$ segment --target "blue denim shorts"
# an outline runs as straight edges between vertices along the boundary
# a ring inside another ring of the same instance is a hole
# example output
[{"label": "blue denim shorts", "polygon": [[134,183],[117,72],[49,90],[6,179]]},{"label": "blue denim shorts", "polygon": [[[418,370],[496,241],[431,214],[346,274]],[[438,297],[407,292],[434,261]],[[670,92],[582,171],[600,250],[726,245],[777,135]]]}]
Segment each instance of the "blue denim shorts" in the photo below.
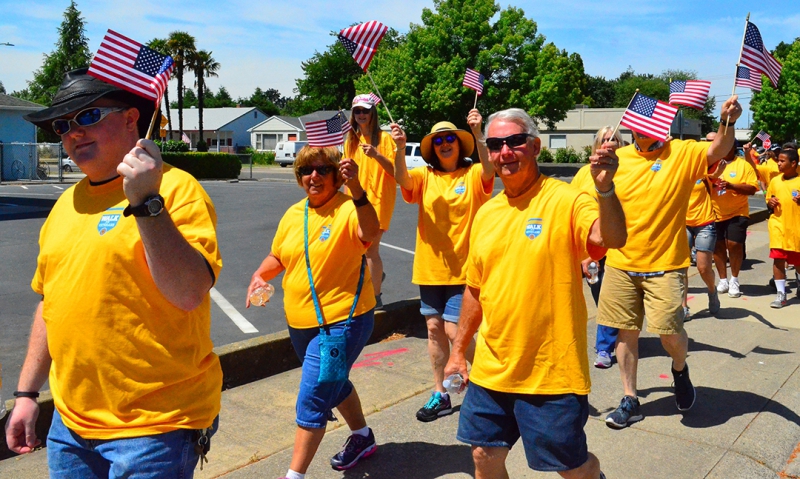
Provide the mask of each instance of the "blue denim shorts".
[{"label": "blue denim shorts", "polygon": [[569,394],[555,395],[531,395],[497,392],[470,383],[460,411],[457,439],[473,446],[486,447],[506,447],[510,449],[521,436],[529,468],[540,471],[566,471],[582,466],[588,459],[588,449],[584,427],[588,419],[588,398],[584,395]]},{"label": "blue denim shorts", "polygon": [[457,323],[460,313],[463,294],[466,285],[420,285],[420,312],[423,316],[438,315],[442,317],[445,321]]},{"label": "blue denim shorts", "polygon": [[[295,351],[302,364],[302,375],[296,405],[296,422],[300,427],[315,428],[325,428],[328,421],[333,419],[332,409],[338,406],[350,395],[354,388],[349,380],[338,382],[318,383],[320,364],[319,328],[297,329],[288,326],[290,338]],[[368,312],[354,317],[348,327],[345,320],[328,326],[332,335],[346,335],[346,354],[348,373],[371,336],[374,324],[374,309]]]},{"label": "blue denim shorts", "polygon": [[[168,477],[192,478],[199,458],[194,449],[196,432],[194,430],[182,429],[160,434],[122,439],[106,440],[97,440],[83,439],[64,425],[60,415],[56,409],[54,413],[47,440],[47,455],[50,478],[63,479],[102,479],[115,478],[154,479]],[[217,431],[219,419],[217,416],[209,430],[209,437]]]},{"label": "blue denim shorts", "polygon": [[690,250],[693,246],[698,251],[711,252],[713,253],[715,246],[717,235],[715,223],[712,223],[707,225],[694,227],[686,227]]}]

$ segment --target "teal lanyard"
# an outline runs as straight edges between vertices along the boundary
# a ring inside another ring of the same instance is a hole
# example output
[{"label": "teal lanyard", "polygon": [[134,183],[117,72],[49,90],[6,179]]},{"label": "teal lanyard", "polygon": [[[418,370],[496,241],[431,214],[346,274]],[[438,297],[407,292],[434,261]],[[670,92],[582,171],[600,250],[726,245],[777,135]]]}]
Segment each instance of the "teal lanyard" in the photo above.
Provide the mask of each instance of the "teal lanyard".
[{"label": "teal lanyard", "polygon": [[[308,214],[309,202],[308,198],[305,204],[304,219],[304,240],[305,258],[309,282],[313,301],[315,308],[317,318],[322,333],[325,324],[323,319],[321,307],[314,283],[310,264],[309,253],[308,224]],[[360,270],[360,275],[357,288],[352,306],[348,317],[345,323],[349,326],[355,311],[363,284],[366,263],[366,259],[363,254]]]}]

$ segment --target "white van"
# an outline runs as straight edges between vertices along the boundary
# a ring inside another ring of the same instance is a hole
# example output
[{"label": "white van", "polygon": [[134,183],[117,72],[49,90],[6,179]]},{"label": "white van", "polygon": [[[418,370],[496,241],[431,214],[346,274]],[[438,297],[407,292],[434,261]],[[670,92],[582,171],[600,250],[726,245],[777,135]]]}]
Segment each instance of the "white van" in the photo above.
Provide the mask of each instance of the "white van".
[{"label": "white van", "polygon": [[275,151],[276,155],[274,161],[282,167],[286,167],[293,164],[298,152],[307,145],[307,141],[288,141],[277,143]]},{"label": "white van", "polygon": [[407,142],[406,147],[405,158],[407,169],[410,170],[417,167],[423,167],[427,166],[427,163],[421,156],[420,144]]}]

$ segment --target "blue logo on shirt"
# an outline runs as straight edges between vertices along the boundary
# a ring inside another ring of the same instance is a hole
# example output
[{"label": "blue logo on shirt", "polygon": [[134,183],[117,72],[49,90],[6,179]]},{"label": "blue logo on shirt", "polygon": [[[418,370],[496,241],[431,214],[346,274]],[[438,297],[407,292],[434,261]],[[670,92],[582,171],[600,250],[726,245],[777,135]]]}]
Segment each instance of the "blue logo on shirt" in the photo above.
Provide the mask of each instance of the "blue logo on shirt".
[{"label": "blue logo on shirt", "polygon": [[732,178],[735,178],[736,177],[736,173],[737,172],[733,171],[728,175]]},{"label": "blue logo on shirt", "polygon": [[701,179],[699,179],[696,181],[696,185],[700,185],[701,184],[703,180]]},{"label": "blue logo on shirt", "polygon": [[658,159],[653,165],[651,168],[651,171],[656,172],[660,171],[662,167],[662,164],[660,159]]},{"label": "blue logo on shirt", "polygon": [[115,227],[121,218],[121,214],[117,213],[109,213],[115,211],[120,211],[124,208],[109,208],[106,213],[102,215],[99,222],[97,226],[98,231],[100,236],[102,236]]},{"label": "blue logo on shirt", "polygon": [[320,241],[324,242],[325,241],[330,238],[331,234],[330,225],[328,225],[322,227],[322,232],[320,236]]},{"label": "blue logo on shirt", "polygon": [[532,218],[527,221],[525,229],[525,234],[528,238],[532,240],[539,236],[542,232],[543,227],[541,218]]},{"label": "blue logo on shirt", "polygon": [[793,190],[792,193],[792,197],[798,197],[796,196],[800,195],[800,191],[799,193],[798,190]]},{"label": "blue logo on shirt", "polygon": [[460,195],[464,194],[466,191],[466,187],[464,182],[462,181],[458,183],[455,189],[455,193],[459,194]]}]

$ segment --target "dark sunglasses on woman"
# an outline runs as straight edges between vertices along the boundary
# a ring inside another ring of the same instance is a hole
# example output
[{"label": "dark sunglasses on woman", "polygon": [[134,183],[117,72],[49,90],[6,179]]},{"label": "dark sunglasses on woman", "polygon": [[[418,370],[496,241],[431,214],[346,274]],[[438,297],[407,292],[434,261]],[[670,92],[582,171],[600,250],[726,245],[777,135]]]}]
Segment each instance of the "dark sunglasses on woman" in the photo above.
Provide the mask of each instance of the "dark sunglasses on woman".
[{"label": "dark sunglasses on woman", "polygon": [[507,136],[508,137],[490,137],[485,139],[488,150],[493,151],[497,151],[501,150],[504,144],[511,148],[518,147],[526,143],[528,137],[533,136],[526,133],[520,133]]},{"label": "dark sunglasses on woman", "polygon": [[370,111],[370,109],[356,108],[355,107],[352,111],[353,114],[357,115],[368,114]]},{"label": "dark sunglasses on woman", "polygon": [[105,118],[109,113],[124,111],[128,109],[127,107],[92,107],[80,111],[72,119],[57,119],[52,122],[53,129],[57,135],[62,135],[67,134],[71,129],[71,123],[73,122],[80,127],[85,127],[95,125]]},{"label": "dark sunglasses on woman", "polygon": [[445,142],[451,144],[458,140],[456,134],[448,134],[443,136],[437,136],[432,139],[432,143],[436,146],[441,146]]},{"label": "dark sunglasses on woman", "polygon": [[321,166],[304,166],[298,168],[298,173],[302,176],[308,176],[312,175],[315,170],[320,176],[324,176],[334,171],[335,171],[335,167],[328,165],[323,165]]}]

